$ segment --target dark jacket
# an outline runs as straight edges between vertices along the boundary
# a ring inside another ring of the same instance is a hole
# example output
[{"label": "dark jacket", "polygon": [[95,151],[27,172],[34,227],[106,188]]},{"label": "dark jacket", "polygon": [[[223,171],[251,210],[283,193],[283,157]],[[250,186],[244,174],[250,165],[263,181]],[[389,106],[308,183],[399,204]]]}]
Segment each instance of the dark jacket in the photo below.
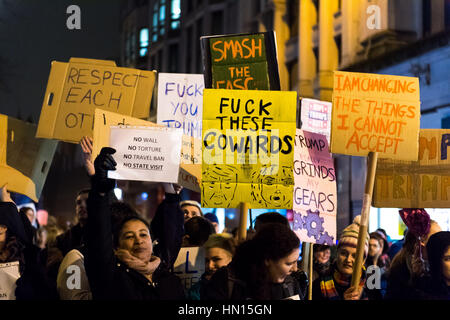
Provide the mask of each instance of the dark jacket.
[{"label": "dark jacket", "polygon": [[8,237],[15,237],[20,244],[19,246],[25,262],[20,266],[21,276],[16,283],[17,287],[15,293],[17,300],[48,300],[57,299],[56,283],[55,285],[48,279],[45,267],[45,260],[42,259],[41,250],[32,243],[33,239],[32,226],[25,214],[18,211],[14,203],[10,202],[0,202],[0,223],[7,226]]},{"label": "dark jacket", "polygon": [[168,272],[163,261],[153,274],[153,284],[145,277],[138,272],[128,267],[115,257],[113,250],[113,242],[111,220],[111,214],[109,208],[109,197],[112,195],[101,196],[95,191],[91,191],[87,202],[88,214],[88,222],[86,228],[86,234],[87,254],[85,258],[85,262],[86,270],[94,300],[167,300],[184,299],[184,292],[179,278]]},{"label": "dark jacket", "polygon": [[154,248],[154,254],[161,258],[161,260],[165,262],[167,266],[172,267],[177,257],[180,250],[184,233],[184,214],[179,205],[180,201],[180,195],[166,193],[163,202],[158,207],[150,226],[153,241],[157,240],[157,244]]},{"label": "dark jacket", "polygon": [[[204,285],[200,293],[202,299],[209,300],[248,300],[252,299],[246,283],[242,279],[237,279],[232,275],[230,267],[222,267],[212,276],[211,280]],[[299,282],[293,276],[287,276],[283,283],[274,283],[270,284],[270,300],[282,300],[299,294],[299,299],[303,299],[302,289]]]},{"label": "dark jacket", "polygon": [[82,228],[80,224],[77,224],[71,228],[64,233],[60,235],[56,238],[56,243],[57,248],[61,251],[62,255],[64,256],[70,251],[74,249],[80,250],[80,248],[84,246],[85,240],[84,232],[86,231]]}]

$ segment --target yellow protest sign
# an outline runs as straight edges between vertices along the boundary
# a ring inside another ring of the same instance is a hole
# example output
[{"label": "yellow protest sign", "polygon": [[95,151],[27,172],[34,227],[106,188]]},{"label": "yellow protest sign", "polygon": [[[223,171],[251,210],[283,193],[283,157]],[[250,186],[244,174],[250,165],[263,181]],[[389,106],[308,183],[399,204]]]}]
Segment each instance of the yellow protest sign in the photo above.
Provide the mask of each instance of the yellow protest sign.
[{"label": "yellow protest sign", "polygon": [[53,61],[52,64],[39,122],[37,137],[62,140],[67,142],[78,143],[84,135],[91,137],[94,124],[94,112],[95,108],[139,118],[144,118],[148,116],[151,98],[155,81],[155,72],[128,68],[117,67],[114,61],[97,60],[76,58],[71,58],[68,63]]},{"label": "yellow protest sign", "polygon": [[[133,126],[158,127],[165,128],[165,126],[156,124],[152,122],[139,119],[99,109],[95,109],[95,116],[94,127],[92,160],[93,162],[103,147],[110,146],[110,126],[124,125]],[[195,139],[183,134],[182,141],[181,162],[178,183],[184,187],[197,192],[200,192],[201,160],[201,143],[200,139]]]},{"label": "yellow protest sign", "polygon": [[450,208],[450,158],[448,152],[448,148],[450,145],[450,130],[444,129],[420,129],[419,144],[418,161],[398,161],[383,159],[378,162],[375,180],[373,206],[378,207],[411,208]]},{"label": "yellow protest sign", "polygon": [[202,207],[236,208],[242,202],[248,202],[252,208],[292,208],[294,176],[293,171],[294,134],[295,136],[297,96],[296,92],[252,90],[205,89],[203,107],[202,188]]},{"label": "yellow protest sign", "polygon": [[331,141],[331,152],[359,156],[367,156],[370,151],[378,153],[380,158],[388,158],[400,160],[417,160],[418,142],[418,136],[420,124],[420,103],[419,82],[418,78],[411,77],[334,71],[334,78]]},{"label": "yellow protest sign", "polygon": [[0,187],[8,182],[8,190],[25,195],[36,202],[38,202],[49,170],[51,165],[58,141],[53,140],[35,139],[36,125],[29,123],[0,114]]}]

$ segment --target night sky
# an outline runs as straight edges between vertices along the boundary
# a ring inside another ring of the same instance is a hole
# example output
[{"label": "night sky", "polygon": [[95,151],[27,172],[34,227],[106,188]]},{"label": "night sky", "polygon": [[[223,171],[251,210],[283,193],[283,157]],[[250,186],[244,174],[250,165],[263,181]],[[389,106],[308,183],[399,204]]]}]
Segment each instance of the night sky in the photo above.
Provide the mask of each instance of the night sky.
[{"label": "night sky", "polygon": [[[120,0],[0,0],[0,113],[10,116],[17,117],[37,123],[39,118],[52,60],[67,62],[70,57],[75,57],[114,60],[120,67],[120,24],[119,20]],[[66,26],[66,22],[70,14],[66,14],[67,7],[73,4],[81,8],[81,30],[69,30]]]}]

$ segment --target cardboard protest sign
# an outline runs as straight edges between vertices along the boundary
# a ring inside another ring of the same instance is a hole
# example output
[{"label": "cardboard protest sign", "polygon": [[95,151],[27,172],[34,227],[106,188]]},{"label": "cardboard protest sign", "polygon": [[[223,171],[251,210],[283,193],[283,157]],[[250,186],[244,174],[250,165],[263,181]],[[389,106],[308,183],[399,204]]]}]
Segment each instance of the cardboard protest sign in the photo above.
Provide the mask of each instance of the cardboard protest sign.
[{"label": "cardboard protest sign", "polygon": [[[110,126],[125,125],[152,127],[158,127],[163,128],[163,126],[151,122],[98,109],[96,109],[95,112],[94,133],[92,159],[93,162],[100,152],[102,147],[110,146]],[[182,140],[181,161],[181,165],[179,173],[178,183],[184,187],[197,192],[200,192],[201,161],[201,140],[183,135]]]},{"label": "cardboard protest sign", "polygon": [[294,219],[293,230],[303,242],[334,245],[336,240],[337,191],[336,186],[336,175],[332,157],[328,150],[328,142],[324,135],[313,133],[303,130],[297,129],[295,137],[294,158],[294,181],[295,181],[293,206],[294,214]]},{"label": "cardboard protest sign", "polygon": [[252,208],[292,208],[293,176],[293,154],[294,150],[293,139],[295,134],[296,92],[243,90],[204,89],[203,129],[202,190],[201,198],[203,207],[235,208],[242,202],[248,202]]},{"label": "cardboard protest sign", "polygon": [[386,75],[334,71],[333,107],[332,114],[331,145],[331,152],[357,156],[367,156],[370,151],[379,153],[379,158],[385,158],[416,161],[418,152],[418,138],[420,122],[420,105],[419,82],[418,78]]},{"label": "cardboard protest sign", "polygon": [[117,163],[116,171],[108,171],[108,177],[113,179],[177,183],[180,161],[182,129],[151,127],[116,126],[111,128],[110,137],[110,146],[116,150],[114,158]]},{"label": "cardboard protest sign", "polygon": [[20,278],[19,267],[19,261],[14,261],[16,262],[4,263],[0,264],[0,300],[14,300],[17,298],[15,297],[16,281]]},{"label": "cardboard protest sign", "polygon": [[397,161],[385,159],[378,161],[375,180],[373,207],[379,207],[404,208],[450,208],[450,160],[448,150],[450,143],[450,130],[446,129],[420,129],[419,144],[418,161]]},{"label": "cardboard protest sign", "polygon": [[202,129],[202,113],[204,81],[202,74],[188,74],[166,73],[158,73],[158,98],[157,123],[172,128],[182,128],[185,135],[201,139]]},{"label": "cardboard protest sign", "polygon": [[58,142],[53,140],[35,139],[36,125],[3,115],[0,115],[0,187],[8,182],[8,190],[25,195],[34,201],[38,203],[49,170],[51,166]]},{"label": "cardboard protest sign", "polygon": [[45,95],[36,136],[43,138],[56,139],[68,142],[78,143],[84,135],[91,137],[94,124],[94,110],[97,108],[138,118],[144,118],[148,117],[155,79],[155,72],[128,68],[117,67],[114,61],[71,58],[68,63],[53,61]]},{"label": "cardboard protest sign", "polygon": [[205,84],[205,88],[224,89],[261,90],[280,90],[280,84],[277,61],[275,37],[273,30],[272,32],[210,36],[201,37],[202,54],[204,67]]},{"label": "cardboard protest sign", "polygon": [[173,267],[173,271],[180,279],[186,292],[197,282],[198,282],[205,271],[205,249],[202,247],[182,247],[180,250],[176,260]]},{"label": "cardboard protest sign", "polygon": [[317,100],[313,99],[301,98],[301,118],[302,124],[301,128],[307,131],[325,135],[327,139],[329,145],[330,144],[331,124],[332,105],[330,102]]}]

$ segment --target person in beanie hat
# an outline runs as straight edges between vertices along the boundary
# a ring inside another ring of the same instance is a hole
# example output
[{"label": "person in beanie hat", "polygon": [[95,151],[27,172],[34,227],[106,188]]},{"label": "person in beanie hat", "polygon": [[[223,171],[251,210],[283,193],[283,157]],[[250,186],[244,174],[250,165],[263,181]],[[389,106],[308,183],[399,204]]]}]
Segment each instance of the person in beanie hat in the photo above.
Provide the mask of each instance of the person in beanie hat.
[{"label": "person in beanie hat", "polygon": [[191,200],[180,201],[180,207],[184,214],[184,218],[185,222],[189,219],[195,216],[199,216],[204,217],[203,213],[201,209],[201,206],[197,201]]},{"label": "person in beanie hat", "polygon": [[[366,276],[364,265],[362,270],[360,283],[358,287],[351,287],[351,282],[353,270],[353,266],[356,260],[356,255],[360,222],[360,216],[357,216],[352,223],[343,230],[337,246],[337,256],[335,260],[331,265],[329,273],[318,278],[313,282],[313,300],[353,300],[368,299],[364,287]],[[368,256],[369,233],[367,233],[365,238],[364,259]]]}]

